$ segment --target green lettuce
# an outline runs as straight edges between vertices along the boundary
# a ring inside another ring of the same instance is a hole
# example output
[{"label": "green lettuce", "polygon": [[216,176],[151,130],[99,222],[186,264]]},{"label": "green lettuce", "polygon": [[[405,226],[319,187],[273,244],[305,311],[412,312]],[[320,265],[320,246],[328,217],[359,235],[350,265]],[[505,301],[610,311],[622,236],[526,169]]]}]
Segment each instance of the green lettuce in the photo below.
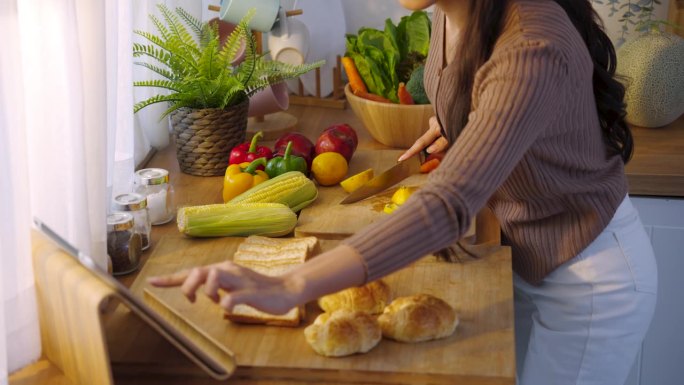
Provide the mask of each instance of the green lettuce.
[{"label": "green lettuce", "polygon": [[399,82],[406,82],[414,69],[424,62],[428,52],[430,39],[431,25],[428,15],[423,11],[416,11],[410,15],[402,17],[398,25],[395,25],[389,17],[385,22],[384,30],[362,27],[356,35],[346,34],[346,55],[352,58],[369,91],[398,103],[397,93]]}]

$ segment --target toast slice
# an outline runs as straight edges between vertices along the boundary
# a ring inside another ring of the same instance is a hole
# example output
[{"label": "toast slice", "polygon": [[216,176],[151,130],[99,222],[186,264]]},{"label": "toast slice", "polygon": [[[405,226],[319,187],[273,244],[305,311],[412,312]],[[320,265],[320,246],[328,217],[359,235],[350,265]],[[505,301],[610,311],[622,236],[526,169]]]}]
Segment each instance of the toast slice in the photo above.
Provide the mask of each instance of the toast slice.
[{"label": "toast slice", "polygon": [[[293,238],[271,238],[259,236],[250,236],[238,246],[237,250],[233,257],[233,262],[252,269],[264,275],[275,276],[281,275],[286,273],[296,266],[305,262],[318,248],[318,241],[316,237]],[[274,315],[260,311],[248,305],[236,305],[232,312],[226,312],[225,317],[231,321],[245,323],[295,327],[299,325],[300,320],[304,319],[304,306],[297,307],[282,315]]]}]

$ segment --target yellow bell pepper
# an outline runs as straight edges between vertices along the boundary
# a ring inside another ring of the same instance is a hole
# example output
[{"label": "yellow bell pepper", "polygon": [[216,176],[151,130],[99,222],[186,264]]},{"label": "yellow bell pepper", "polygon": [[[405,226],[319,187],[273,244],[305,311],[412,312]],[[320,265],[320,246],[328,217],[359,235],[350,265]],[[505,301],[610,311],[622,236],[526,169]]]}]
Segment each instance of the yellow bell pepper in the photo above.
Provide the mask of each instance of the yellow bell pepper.
[{"label": "yellow bell pepper", "polygon": [[245,162],[238,164],[231,164],[226,170],[223,185],[223,201],[226,202],[255,186],[269,179],[268,175],[264,171],[256,169],[261,165],[265,166],[266,162],[266,158],[260,158],[250,162]]}]

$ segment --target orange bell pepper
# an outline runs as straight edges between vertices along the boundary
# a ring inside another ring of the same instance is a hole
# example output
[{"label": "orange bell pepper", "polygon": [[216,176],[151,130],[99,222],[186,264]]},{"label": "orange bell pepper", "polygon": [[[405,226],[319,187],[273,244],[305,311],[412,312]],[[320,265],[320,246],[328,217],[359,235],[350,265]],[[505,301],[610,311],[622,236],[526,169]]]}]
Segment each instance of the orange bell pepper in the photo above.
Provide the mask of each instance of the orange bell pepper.
[{"label": "orange bell pepper", "polygon": [[268,175],[264,171],[256,169],[260,166],[265,166],[266,162],[266,158],[260,158],[250,162],[245,162],[228,166],[224,177],[223,188],[223,199],[224,203],[229,201],[235,197],[255,186],[269,179]]},{"label": "orange bell pepper", "polygon": [[436,158],[427,161],[420,166],[420,172],[423,173],[428,173],[432,171],[438,167],[440,163],[440,159]]}]

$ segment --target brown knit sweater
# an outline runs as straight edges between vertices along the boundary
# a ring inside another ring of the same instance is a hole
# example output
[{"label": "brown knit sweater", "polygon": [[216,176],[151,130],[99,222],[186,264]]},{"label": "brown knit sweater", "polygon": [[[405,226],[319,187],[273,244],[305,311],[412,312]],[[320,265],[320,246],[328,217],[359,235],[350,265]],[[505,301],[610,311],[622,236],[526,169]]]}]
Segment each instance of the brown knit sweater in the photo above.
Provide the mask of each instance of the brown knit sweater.
[{"label": "brown knit sweater", "polygon": [[[451,146],[439,168],[431,173],[425,186],[395,212],[347,239],[345,243],[358,251],[365,261],[368,281],[384,276],[427,254],[452,244],[464,234],[476,213],[486,204],[492,209],[500,221],[506,243],[512,247],[514,271],[530,283],[539,284],[552,270],[581,252],[604,229],[627,192],[623,164],[619,156],[608,157],[602,136],[592,86],[593,65],[586,46],[562,8],[551,0],[513,0],[507,10],[501,35],[495,46],[491,57],[477,72],[472,93],[472,107],[468,123]],[[430,52],[425,73],[426,90],[443,125],[447,128],[455,124],[449,113],[455,97],[455,61],[443,68],[444,16],[438,9],[434,16]]]}]

